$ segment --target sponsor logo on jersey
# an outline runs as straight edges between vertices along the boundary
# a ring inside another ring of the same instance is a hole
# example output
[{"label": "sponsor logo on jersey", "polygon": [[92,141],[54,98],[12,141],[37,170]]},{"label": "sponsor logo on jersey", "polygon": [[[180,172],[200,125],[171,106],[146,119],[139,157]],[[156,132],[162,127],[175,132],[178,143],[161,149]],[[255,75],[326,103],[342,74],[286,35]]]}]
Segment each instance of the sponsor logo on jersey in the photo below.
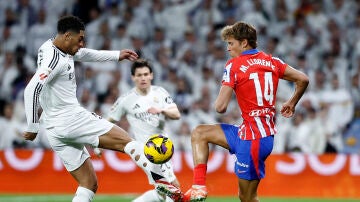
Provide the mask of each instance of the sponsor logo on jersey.
[{"label": "sponsor logo on jersey", "polygon": [[41,81],[42,80],[43,80],[48,77],[48,75],[44,73],[41,73],[39,76]]},{"label": "sponsor logo on jersey", "polygon": [[141,120],[145,122],[150,122],[154,119],[158,119],[155,117],[159,117],[161,115],[157,114],[152,114],[148,112],[139,112],[141,113],[136,113],[135,112],[134,117],[137,119]]},{"label": "sponsor logo on jersey", "polygon": [[266,108],[262,109],[260,109],[252,110],[250,113],[249,111],[249,116],[259,116],[269,114],[271,112],[271,108]]}]

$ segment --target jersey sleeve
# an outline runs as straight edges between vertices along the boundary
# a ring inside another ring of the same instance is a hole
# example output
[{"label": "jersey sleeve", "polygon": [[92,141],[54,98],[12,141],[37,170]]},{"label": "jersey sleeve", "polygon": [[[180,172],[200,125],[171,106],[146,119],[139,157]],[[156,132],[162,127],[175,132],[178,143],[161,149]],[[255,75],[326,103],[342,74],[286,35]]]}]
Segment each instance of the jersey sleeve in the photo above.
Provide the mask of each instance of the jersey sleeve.
[{"label": "jersey sleeve", "polygon": [[233,67],[233,60],[231,60],[227,62],[225,67],[224,69],[222,81],[222,85],[228,86],[232,88],[234,88],[235,84],[235,73]]},{"label": "jersey sleeve", "polygon": [[280,59],[276,57],[272,57],[271,60],[272,58],[272,63],[277,69],[279,74],[279,78],[282,78],[284,74],[285,70],[288,65],[289,64],[287,64]]},{"label": "jersey sleeve", "polygon": [[110,118],[116,121],[119,121],[124,114],[125,114],[124,103],[125,99],[124,101],[124,96],[122,96],[118,98],[111,108],[110,112],[109,113],[108,118]]},{"label": "jersey sleeve", "polygon": [[26,131],[29,132],[37,133],[39,129],[39,116],[38,112],[40,107],[39,100],[40,94],[44,86],[55,77],[55,75],[59,72],[61,68],[59,65],[59,57],[60,57],[59,53],[55,50],[43,51],[45,50],[40,49],[38,54],[37,69],[35,73],[26,87],[24,91],[24,103],[25,111],[27,122],[27,127]]},{"label": "jersey sleeve", "polygon": [[74,60],[76,61],[85,62],[97,62],[114,61],[119,61],[120,51],[101,50],[97,50],[85,48],[81,48],[74,56]]},{"label": "jersey sleeve", "polygon": [[173,106],[176,106],[176,104],[171,96],[164,88],[160,87],[159,86],[159,90],[162,94],[162,96],[164,100],[163,99],[164,107],[165,109]]}]

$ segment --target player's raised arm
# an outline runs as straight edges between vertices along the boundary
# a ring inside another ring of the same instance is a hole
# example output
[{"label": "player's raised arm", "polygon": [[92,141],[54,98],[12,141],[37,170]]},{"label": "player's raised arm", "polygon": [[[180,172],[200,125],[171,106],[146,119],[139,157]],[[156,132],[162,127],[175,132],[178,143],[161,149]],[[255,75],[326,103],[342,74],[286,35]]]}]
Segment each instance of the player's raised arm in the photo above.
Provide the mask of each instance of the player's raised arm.
[{"label": "player's raised arm", "polygon": [[137,53],[132,50],[126,49],[120,51],[119,61],[126,59],[131,61],[135,61],[138,57]]},{"label": "player's raised arm", "polygon": [[139,56],[133,51],[128,49],[124,49],[120,51],[116,50],[97,50],[85,48],[81,48],[74,56],[74,60],[84,62],[95,62],[116,61],[121,61],[125,59],[132,61],[136,60]]}]

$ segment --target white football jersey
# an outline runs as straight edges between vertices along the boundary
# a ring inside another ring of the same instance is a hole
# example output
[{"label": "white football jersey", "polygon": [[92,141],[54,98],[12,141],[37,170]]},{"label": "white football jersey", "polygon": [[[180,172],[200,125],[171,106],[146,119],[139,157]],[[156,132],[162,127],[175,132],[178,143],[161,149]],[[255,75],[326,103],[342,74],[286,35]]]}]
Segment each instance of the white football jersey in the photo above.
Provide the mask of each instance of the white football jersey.
[{"label": "white football jersey", "polygon": [[99,51],[90,49],[82,48],[73,56],[65,53],[53,45],[52,39],[48,39],[39,49],[37,63],[37,70],[25,89],[24,94],[25,109],[28,125],[27,132],[38,132],[39,125],[38,109],[40,105],[42,109],[41,120],[45,128],[66,124],[70,120],[77,116],[78,113],[85,111],[78,101],[76,95],[76,88],[77,88],[75,76],[74,61],[88,62],[97,61],[118,61],[120,53],[119,51],[107,51],[103,50]]},{"label": "white football jersey", "polygon": [[130,125],[130,134],[137,140],[141,142],[145,142],[151,135],[156,134],[161,134],[167,136],[164,130],[165,122],[165,114],[157,114],[155,115],[148,112],[148,109],[152,107],[163,109],[170,108],[168,107],[176,106],[172,98],[167,91],[163,88],[159,86],[151,86],[150,90],[147,95],[142,95],[137,92],[135,87],[127,93],[119,97],[113,106],[110,112],[109,117],[114,120],[119,121],[123,115],[125,115]]}]

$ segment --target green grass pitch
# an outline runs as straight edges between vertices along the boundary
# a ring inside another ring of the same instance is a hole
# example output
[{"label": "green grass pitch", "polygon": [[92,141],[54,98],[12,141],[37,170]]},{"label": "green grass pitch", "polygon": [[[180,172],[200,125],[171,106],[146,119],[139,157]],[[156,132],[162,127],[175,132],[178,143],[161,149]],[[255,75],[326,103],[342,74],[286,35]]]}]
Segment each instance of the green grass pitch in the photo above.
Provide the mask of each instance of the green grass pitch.
[{"label": "green grass pitch", "polygon": [[[45,195],[8,195],[2,194],[0,197],[0,202],[58,202],[68,202],[72,200],[72,195],[51,195],[53,194]],[[360,199],[328,199],[312,198],[314,199],[308,198],[264,198],[260,197],[260,202],[351,202],[360,201]],[[94,202],[127,202],[131,201],[136,197],[133,195],[102,195],[100,194],[95,196]],[[235,197],[210,197],[205,201],[210,202],[238,202],[239,200]]]}]

